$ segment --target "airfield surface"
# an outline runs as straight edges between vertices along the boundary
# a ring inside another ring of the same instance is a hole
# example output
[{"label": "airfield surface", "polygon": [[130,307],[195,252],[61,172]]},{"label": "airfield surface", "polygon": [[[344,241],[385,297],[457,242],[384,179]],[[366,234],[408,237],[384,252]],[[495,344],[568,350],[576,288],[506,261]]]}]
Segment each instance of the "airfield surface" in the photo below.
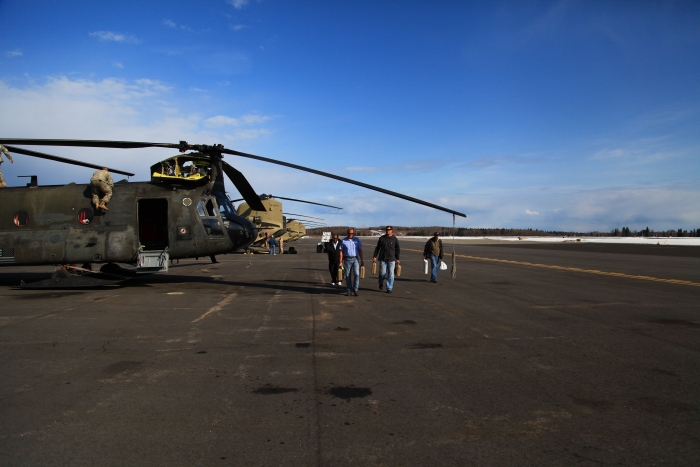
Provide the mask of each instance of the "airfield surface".
[{"label": "airfield surface", "polygon": [[403,272],[392,294],[381,293],[369,269],[374,240],[365,238],[368,273],[356,298],[343,295],[344,288],[331,286],[325,255],[314,252],[316,240],[306,239],[296,244],[299,254],[270,256],[226,255],[215,265],[207,259],[180,261],[169,272],[98,290],[41,291],[12,289],[18,282],[46,279],[52,268],[0,268],[0,465],[362,466],[487,465],[697,465],[700,454],[700,248],[638,245],[506,244],[457,244],[457,279],[443,270],[436,285],[423,274],[422,241],[402,241]]}]

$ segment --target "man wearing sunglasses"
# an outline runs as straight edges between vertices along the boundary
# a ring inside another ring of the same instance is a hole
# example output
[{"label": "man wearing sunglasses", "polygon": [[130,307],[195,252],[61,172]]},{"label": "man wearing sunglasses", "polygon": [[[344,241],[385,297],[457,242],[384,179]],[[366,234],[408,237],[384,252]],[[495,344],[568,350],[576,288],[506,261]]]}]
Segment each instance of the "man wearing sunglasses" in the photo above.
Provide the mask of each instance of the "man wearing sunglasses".
[{"label": "man wearing sunglasses", "polygon": [[382,235],[379,239],[373,255],[373,262],[379,261],[379,272],[378,276],[379,286],[379,290],[383,289],[385,278],[386,280],[386,293],[391,293],[393,288],[394,278],[394,272],[395,264],[400,264],[400,249],[398,240],[393,234],[393,226],[386,226],[386,235]]}]

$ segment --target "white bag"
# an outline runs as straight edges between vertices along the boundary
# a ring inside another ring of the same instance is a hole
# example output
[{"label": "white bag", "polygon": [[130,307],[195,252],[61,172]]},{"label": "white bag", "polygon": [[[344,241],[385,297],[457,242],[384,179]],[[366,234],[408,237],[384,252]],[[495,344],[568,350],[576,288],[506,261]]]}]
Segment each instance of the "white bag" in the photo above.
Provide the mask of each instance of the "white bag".
[{"label": "white bag", "polygon": [[447,270],[448,268],[445,262],[443,261],[441,261],[440,264],[440,270]]},{"label": "white bag", "polygon": [[427,259],[424,259],[424,274],[428,274],[429,272],[430,266],[429,268],[429,263]]}]

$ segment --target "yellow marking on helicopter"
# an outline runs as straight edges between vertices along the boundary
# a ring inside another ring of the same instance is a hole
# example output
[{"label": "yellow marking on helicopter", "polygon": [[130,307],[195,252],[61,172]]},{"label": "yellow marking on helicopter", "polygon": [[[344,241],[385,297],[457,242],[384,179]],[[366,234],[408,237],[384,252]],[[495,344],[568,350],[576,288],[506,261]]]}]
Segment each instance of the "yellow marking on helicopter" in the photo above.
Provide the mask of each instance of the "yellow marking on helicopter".
[{"label": "yellow marking on helicopter", "polygon": [[210,179],[211,161],[205,158],[180,155],[182,156],[175,156],[160,162],[151,167],[152,171],[152,178],[163,181],[196,182]]},{"label": "yellow marking on helicopter", "polygon": [[[454,256],[458,257],[483,261],[497,262],[518,265],[543,268],[582,273],[611,276],[632,279],[660,282],[700,287],[700,283],[684,280],[659,278],[650,276],[636,275],[632,275],[623,273],[606,271],[584,269],[573,267],[568,267],[535,263],[507,260],[466,255],[457,254]],[[406,250],[422,253],[422,250],[408,249]]]}]

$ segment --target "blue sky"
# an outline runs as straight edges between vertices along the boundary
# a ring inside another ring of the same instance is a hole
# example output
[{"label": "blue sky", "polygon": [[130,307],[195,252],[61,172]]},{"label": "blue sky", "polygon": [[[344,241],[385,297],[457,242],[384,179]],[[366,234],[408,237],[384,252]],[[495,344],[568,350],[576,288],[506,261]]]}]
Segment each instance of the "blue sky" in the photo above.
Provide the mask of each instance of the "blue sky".
[{"label": "blue sky", "polygon": [[[700,2],[467,2],[463,1],[299,2],[266,0],[138,1],[121,2],[1,0],[0,71],[0,137],[107,139],[165,142],[221,143],[230,148],[325,170],[437,203],[469,214],[457,224],[470,227],[512,227],[575,230],[608,230],[625,225],[634,228],[700,228]],[[232,158],[227,160],[245,173],[257,191],[344,206],[338,215],[309,206],[285,204],[286,211],[323,216],[329,224],[378,225],[449,225],[452,216],[355,187],[259,162]],[[131,151],[46,148],[46,152],[110,165],[138,173],[132,180],[146,180],[149,165],[171,154],[159,149]],[[17,156],[15,164],[2,166],[10,185],[18,174],[37,173],[41,183],[87,182],[91,171]]]}]

